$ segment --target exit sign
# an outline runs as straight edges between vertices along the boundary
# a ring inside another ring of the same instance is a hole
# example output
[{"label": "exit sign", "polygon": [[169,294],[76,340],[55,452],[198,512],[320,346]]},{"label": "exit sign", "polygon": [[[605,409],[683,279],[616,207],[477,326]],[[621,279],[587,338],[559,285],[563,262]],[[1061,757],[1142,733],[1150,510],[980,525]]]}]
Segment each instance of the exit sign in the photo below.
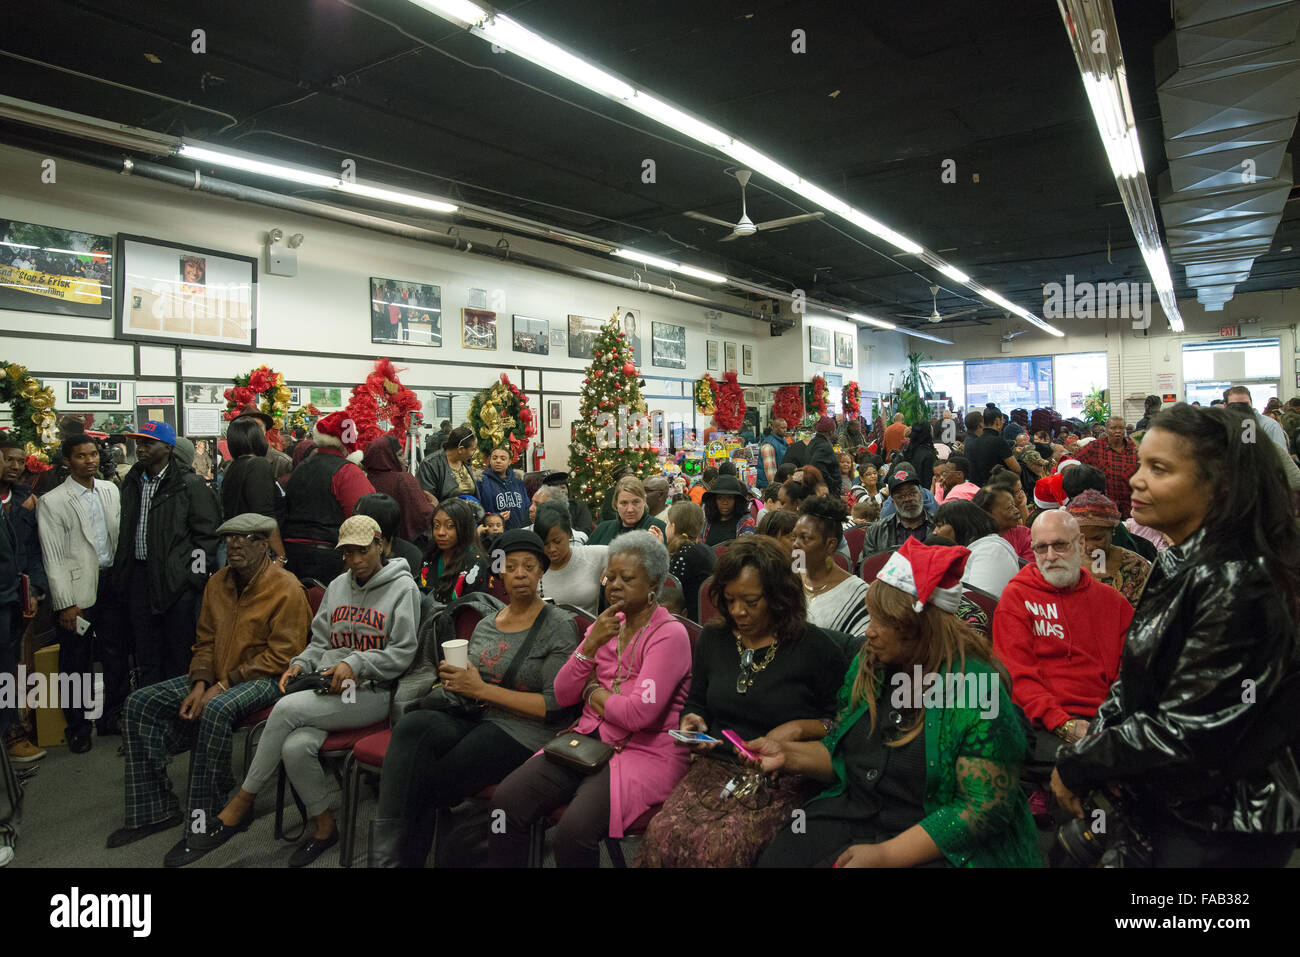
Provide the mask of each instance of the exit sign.
[{"label": "exit sign", "polygon": [[1221,326],[1219,332],[1220,337],[1240,337],[1240,326],[1235,324],[1233,325]]}]

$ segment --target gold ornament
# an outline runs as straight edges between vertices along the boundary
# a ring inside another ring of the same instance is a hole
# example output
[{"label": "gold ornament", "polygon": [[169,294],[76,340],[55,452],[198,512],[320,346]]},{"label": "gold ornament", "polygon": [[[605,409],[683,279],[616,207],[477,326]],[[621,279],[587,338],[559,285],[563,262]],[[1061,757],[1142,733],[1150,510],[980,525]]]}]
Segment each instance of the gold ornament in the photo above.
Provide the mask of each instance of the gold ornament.
[{"label": "gold ornament", "polygon": [[55,403],[54,397],[46,392],[39,392],[29,399],[31,406],[43,412],[52,409]]},{"label": "gold ornament", "polygon": [[15,381],[21,381],[27,374],[27,368],[18,364],[10,364],[7,369],[9,377]]},{"label": "gold ornament", "polygon": [[40,384],[34,378],[28,378],[23,381],[18,390],[20,395],[25,399],[29,401],[34,400],[36,396],[40,394],[41,390]]},{"label": "gold ornament", "polygon": [[384,389],[390,395],[395,394],[399,391],[399,387],[397,383],[388,379],[384,379]]},{"label": "gold ornament", "polygon": [[275,398],[277,402],[287,404],[291,399],[291,394],[288,387],[281,386],[275,389]]}]

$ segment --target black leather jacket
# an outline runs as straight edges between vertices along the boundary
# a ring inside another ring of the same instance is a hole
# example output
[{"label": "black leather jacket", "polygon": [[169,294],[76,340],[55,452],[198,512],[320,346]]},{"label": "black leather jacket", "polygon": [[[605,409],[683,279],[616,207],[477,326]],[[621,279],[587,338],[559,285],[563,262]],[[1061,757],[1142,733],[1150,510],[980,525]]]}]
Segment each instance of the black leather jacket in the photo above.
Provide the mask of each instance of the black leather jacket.
[{"label": "black leather jacket", "polygon": [[[1300,776],[1292,748],[1272,749],[1260,755],[1260,743],[1283,698],[1272,699],[1281,681],[1299,668],[1295,624],[1262,559],[1245,556],[1210,559],[1195,554],[1205,541],[1203,528],[1180,546],[1166,549],[1152,568],[1127,635],[1118,679],[1097,712],[1097,721],[1082,742],[1058,752],[1057,765],[1062,781],[1081,798],[1107,781],[1126,785],[1143,815],[1170,816],[1198,830],[1275,834],[1300,831]],[[1293,719],[1288,717],[1288,736],[1294,736]]]}]

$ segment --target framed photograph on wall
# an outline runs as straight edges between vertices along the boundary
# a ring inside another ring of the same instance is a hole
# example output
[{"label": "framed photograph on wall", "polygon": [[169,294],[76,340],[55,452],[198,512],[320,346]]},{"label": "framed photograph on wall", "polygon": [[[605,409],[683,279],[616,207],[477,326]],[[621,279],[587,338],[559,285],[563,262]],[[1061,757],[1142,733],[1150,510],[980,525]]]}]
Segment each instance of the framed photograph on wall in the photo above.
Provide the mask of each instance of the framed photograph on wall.
[{"label": "framed photograph on wall", "polygon": [[742,345],[743,364],[742,375],[746,377],[751,377],[754,375],[753,366],[753,346],[749,344]]},{"label": "framed photograph on wall", "polygon": [[632,352],[633,361],[638,367],[642,364],[644,356],[641,350],[641,339],[640,335],[641,323],[639,310],[625,309],[620,309],[620,327],[626,338],[628,345]]},{"label": "framed photograph on wall", "polygon": [[289,391],[290,395],[289,400],[289,405],[291,409],[295,409],[301,405],[301,392],[300,387],[289,386]]},{"label": "framed photograph on wall", "polygon": [[120,381],[112,380],[69,380],[68,385],[68,395],[67,399],[69,403],[115,404],[121,401],[121,388]]},{"label": "framed photograph on wall", "polygon": [[840,367],[851,368],[853,364],[853,335],[846,333],[835,332],[835,366]]},{"label": "framed photograph on wall", "polygon": [[593,358],[593,349],[595,340],[602,324],[602,320],[570,314],[567,318],[568,324],[568,353],[570,357],[589,360]]},{"label": "framed photograph on wall", "polygon": [[651,322],[652,340],[652,365],[667,368],[686,369],[686,359],[685,327],[667,323]]},{"label": "framed photograph on wall", "polygon": [[256,346],[257,300],[257,259],[198,247],[179,247],[162,240],[119,234],[114,267],[114,287],[118,338],[169,343],[201,344],[251,352]]},{"label": "framed photograph on wall", "polygon": [[372,343],[395,343],[436,347],[442,347],[441,304],[441,286],[374,277],[370,277],[370,300],[372,335]]},{"label": "framed photograph on wall", "polygon": [[810,326],[808,330],[809,336],[809,359],[813,364],[824,365],[830,365],[832,361],[831,350],[831,335],[828,329],[814,326]]},{"label": "framed photograph on wall", "polygon": [[462,308],[462,344],[463,348],[491,351],[497,349],[496,326],[496,313],[488,310]]},{"label": "framed photograph on wall", "polygon": [[110,320],[112,316],[112,237],[0,218],[0,308],[61,315],[78,316]]},{"label": "framed photograph on wall", "polygon": [[227,386],[221,384],[205,383],[188,383],[184,383],[183,396],[185,405],[223,405],[227,402],[224,396],[224,390]]},{"label": "framed photograph on wall", "polygon": [[549,320],[532,318],[515,314],[513,318],[513,336],[512,345],[513,351],[539,355],[549,355],[550,341]]},{"label": "framed photograph on wall", "polygon": [[706,367],[707,371],[719,371],[719,342],[716,340],[706,340]]},{"label": "framed photograph on wall", "polygon": [[562,413],[561,400],[557,399],[552,399],[548,401],[548,427],[557,429],[562,427]]},{"label": "framed photograph on wall", "polygon": [[724,371],[734,371],[739,372],[737,343],[728,341],[724,345]]},{"label": "framed photograph on wall", "polygon": [[562,327],[558,327],[550,330],[550,345],[552,348],[561,349],[566,347],[568,339],[567,334],[567,330]]}]

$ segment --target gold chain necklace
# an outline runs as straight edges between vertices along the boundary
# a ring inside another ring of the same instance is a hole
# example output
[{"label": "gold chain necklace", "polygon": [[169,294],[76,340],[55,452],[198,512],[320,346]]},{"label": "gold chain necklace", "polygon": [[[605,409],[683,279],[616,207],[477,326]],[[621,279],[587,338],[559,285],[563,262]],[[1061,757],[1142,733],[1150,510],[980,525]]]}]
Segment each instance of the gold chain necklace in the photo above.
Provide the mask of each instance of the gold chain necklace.
[{"label": "gold chain necklace", "polygon": [[738,633],[732,632],[735,636],[737,649],[740,659],[740,668],[736,685],[736,693],[745,695],[753,683],[754,677],[768,666],[774,658],[779,644],[779,639],[774,638],[772,644],[766,648],[766,653],[761,661],[756,660],[757,655],[754,649],[745,648]]},{"label": "gold chain necklace", "polygon": [[626,673],[623,673],[623,655],[624,649],[621,642],[616,646],[616,673],[611,685],[611,691],[615,694],[619,694],[623,680],[631,677],[631,672],[633,653],[637,643],[650,623],[649,620],[635,633],[632,639],[628,644],[628,665]]}]

